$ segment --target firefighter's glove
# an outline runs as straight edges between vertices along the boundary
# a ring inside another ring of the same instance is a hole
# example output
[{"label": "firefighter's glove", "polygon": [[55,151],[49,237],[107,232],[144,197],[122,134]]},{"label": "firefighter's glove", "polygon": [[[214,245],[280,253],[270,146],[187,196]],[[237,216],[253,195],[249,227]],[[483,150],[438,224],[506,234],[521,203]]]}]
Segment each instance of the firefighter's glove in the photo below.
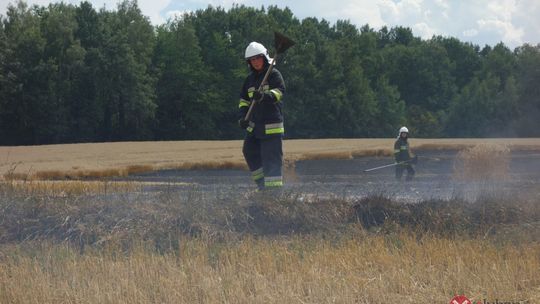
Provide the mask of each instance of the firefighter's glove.
[{"label": "firefighter's glove", "polygon": [[238,124],[241,129],[247,129],[247,128],[249,125],[249,121],[242,118],[238,120]]},{"label": "firefighter's glove", "polygon": [[258,102],[262,102],[264,98],[264,93],[257,90],[255,91],[254,91],[253,95],[253,99]]}]

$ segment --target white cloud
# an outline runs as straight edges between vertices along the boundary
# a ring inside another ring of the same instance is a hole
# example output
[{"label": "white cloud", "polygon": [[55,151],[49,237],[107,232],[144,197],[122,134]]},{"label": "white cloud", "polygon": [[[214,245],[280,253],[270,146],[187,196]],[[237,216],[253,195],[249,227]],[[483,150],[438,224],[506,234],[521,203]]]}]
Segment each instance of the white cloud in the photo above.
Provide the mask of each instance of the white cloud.
[{"label": "white cloud", "polygon": [[170,19],[174,19],[178,17],[182,17],[183,15],[187,13],[188,14],[193,12],[190,10],[170,10],[172,11],[167,11],[165,17],[166,20]]},{"label": "white cloud", "polygon": [[513,0],[500,0],[498,1],[494,1],[490,2],[487,6],[488,10],[493,16],[494,17],[499,20],[501,19],[507,21],[511,20],[512,16],[516,9],[517,1]]},{"label": "white cloud", "polygon": [[517,3],[517,7],[515,13],[515,18],[513,18],[513,23],[524,30],[523,41],[535,45],[540,43],[540,2],[535,0],[522,0]]},{"label": "white cloud", "polygon": [[501,37],[501,41],[512,44],[522,44],[523,42],[522,38],[524,34],[524,30],[521,28],[516,28],[511,22],[493,19],[489,20],[479,19],[478,24],[479,30],[486,32],[493,31],[497,33]]},{"label": "white cloud", "polygon": [[478,35],[478,30],[477,30],[473,28],[474,29],[468,29],[464,31],[462,32],[464,33],[462,33],[464,37],[473,37],[477,35]]},{"label": "white cloud", "polygon": [[[209,5],[228,9],[237,4],[257,7],[275,5],[282,8],[288,6],[297,18],[314,17],[334,22],[340,19],[347,19],[358,26],[368,24],[373,28],[378,29],[383,26],[403,26],[412,28],[415,35],[428,39],[434,34],[453,36],[479,45],[488,44],[493,45],[502,41],[510,47],[515,47],[526,42],[536,44],[540,42],[540,1],[536,0],[420,0],[344,0],[338,1],[316,0],[230,0],[137,0],[144,15],[148,16],[153,24],[163,23],[168,18],[182,12],[204,9]],[[88,0],[97,8],[116,9],[118,0]],[[30,4],[46,5],[51,2],[58,2],[62,0],[25,0]],[[0,0],[0,14],[5,14],[8,3],[16,0]],[[80,0],[63,0],[77,5]]]},{"label": "white cloud", "polygon": [[368,23],[372,27],[379,27],[385,24],[381,18],[377,5],[374,1],[364,0],[362,1],[350,1],[348,2],[344,1],[341,9],[337,13],[332,15],[332,19],[347,19],[356,24],[360,26]]},{"label": "white cloud", "polygon": [[446,10],[450,8],[450,3],[449,5],[448,1],[444,0],[436,0],[434,1],[436,5],[442,9],[445,9]]},{"label": "white cloud", "polygon": [[170,0],[153,0],[149,1],[145,0],[138,0],[138,4],[141,10],[145,15],[149,17],[151,22],[154,24],[160,24],[166,21],[162,16],[161,11],[169,5]]},{"label": "white cloud", "polygon": [[417,34],[424,39],[430,39],[433,35],[437,34],[437,30],[436,30],[432,28],[427,24],[422,22],[423,23],[418,23],[412,26],[413,31]]},{"label": "white cloud", "polygon": [[396,2],[389,0],[379,0],[382,17],[384,21],[394,24],[395,23],[413,24],[416,22],[423,20],[424,16],[423,12],[425,11],[422,6],[422,0],[404,0]]}]

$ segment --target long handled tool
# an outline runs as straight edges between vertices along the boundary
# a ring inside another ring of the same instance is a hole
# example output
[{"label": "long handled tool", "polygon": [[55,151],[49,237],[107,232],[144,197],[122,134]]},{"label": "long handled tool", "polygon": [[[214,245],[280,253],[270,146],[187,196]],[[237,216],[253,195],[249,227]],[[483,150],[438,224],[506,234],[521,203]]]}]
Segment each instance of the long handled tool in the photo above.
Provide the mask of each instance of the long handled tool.
[{"label": "long handled tool", "polygon": [[[278,55],[284,52],[289,48],[295,44],[295,42],[289,38],[282,34],[274,31],[274,37],[275,53],[268,69],[266,72],[264,77],[258,89],[259,92],[262,92],[263,87],[267,80],[272,70],[274,65],[276,64]],[[244,120],[249,120],[254,106],[256,102],[254,99],[251,103],[247,113],[246,114]]]},{"label": "long handled tool", "polygon": [[410,163],[414,164],[417,163],[417,156],[415,156],[415,157],[408,160],[407,161],[397,162],[390,164],[377,167],[364,170],[363,172],[368,172],[377,170],[385,168],[399,165],[403,164]]}]

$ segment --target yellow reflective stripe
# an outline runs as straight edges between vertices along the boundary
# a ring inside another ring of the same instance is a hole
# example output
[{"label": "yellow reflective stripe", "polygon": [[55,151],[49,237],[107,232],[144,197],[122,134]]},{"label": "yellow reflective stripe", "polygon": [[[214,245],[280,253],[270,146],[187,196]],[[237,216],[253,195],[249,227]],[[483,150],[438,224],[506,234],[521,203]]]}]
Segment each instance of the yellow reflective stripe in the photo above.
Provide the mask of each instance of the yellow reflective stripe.
[{"label": "yellow reflective stripe", "polygon": [[267,129],[265,130],[265,134],[275,134],[284,133],[284,128],[275,128],[273,129]]},{"label": "yellow reflective stripe", "polygon": [[402,150],[406,150],[409,148],[406,146],[401,146],[400,149]]},{"label": "yellow reflective stripe", "polygon": [[252,171],[252,178],[254,181],[258,180],[265,177],[264,176],[263,168],[259,168],[259,169]]},{"label": "yellow reflective stripe", "polygon": [[400,149],[395,149],[394,152],[396,154],[400,152]]},{"label": "yellow reflective stripe", "polygon": [[283,186],[283,182],[281,181],[269,182],[265,181],[265,187],[279,187]]},{"label": "yellow reflective stripe", "polygon": [[249,126],[245,129],[249,132],[252,132],[253,131],[253,127]]},{"label": "yellow reflective stripe", "polygon": [[250,103],[250,102],[243,99],[240,99],[239,104],[239,108],[244,107],[249,107]]},{"label": "yellow reflective stripe", "polygon": [[257,89],[255,87],[251,87],[247,89],[248,93],[248,96],[250,99],[253,98],[254,91]]},{"label": "yellow reflective stripe", "polygon": [[283,95],[281,91],[278,89],[273,89],[269,91],[274,94],[274,95],[276,99],[276,102],[278,102],[282,99],[282,95]]},{"label": "yellow reflective stripe", "polygon": [[265,180],[265,187],[278,187],[283,186],[282,176],[274,176],[272,177],[266,177]]},{"label": "yellow reflective stripe", "polygon": [[279,122],[281,123],[277,123],[267,124],[265,126],[265,134],[275,134],[284,133],[284,127],[283,122]]}]

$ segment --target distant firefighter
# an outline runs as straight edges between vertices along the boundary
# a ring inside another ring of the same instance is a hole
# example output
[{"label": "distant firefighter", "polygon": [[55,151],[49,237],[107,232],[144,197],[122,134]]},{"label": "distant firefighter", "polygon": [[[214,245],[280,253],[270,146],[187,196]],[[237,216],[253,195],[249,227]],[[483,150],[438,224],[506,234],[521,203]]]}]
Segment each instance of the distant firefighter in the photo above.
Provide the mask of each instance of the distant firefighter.
[{"label": "distant firefighter", "polygon": [[406,182],[412,180],[415,174],[415,169],[414,171],[413,164],[416,159],[412,157],[410,152],[408,139],[409,135],[409,131],[407,127],[404,126],[400,128],[398,137],[394,145],[394,154],[395,160],[397,164],[395,167],[395,176],[397,180],[401,179],[404,170],[407,170]]}]

